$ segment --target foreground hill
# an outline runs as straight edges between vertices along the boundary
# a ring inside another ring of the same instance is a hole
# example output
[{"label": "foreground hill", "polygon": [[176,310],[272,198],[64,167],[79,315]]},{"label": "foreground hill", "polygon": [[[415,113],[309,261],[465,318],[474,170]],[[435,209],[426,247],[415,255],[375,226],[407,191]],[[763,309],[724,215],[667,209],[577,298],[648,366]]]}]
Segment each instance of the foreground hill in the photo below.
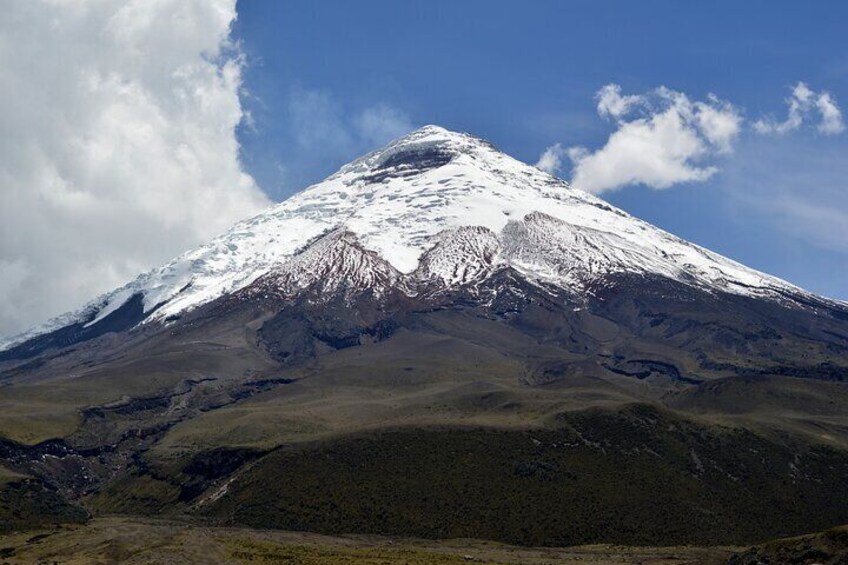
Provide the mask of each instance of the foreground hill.
[{"label": "foreground hill", "polygon": [[848,552],[848,528],[842,527],[820,533],[768,542],[751,548],[674,546],[666,547],[640,547],[600,544],[565,548],[547,547],[522,547],[469,539],[427,540],[359,535],[353,536],[331,536],[294,532],[216,527],[184,521],[119,517],[96,518],[84,526],[72,525],[0,536],[0,557],[10,563],[36,562],[113,563],[139,564],[177,562],[189,565],[288,563],[294,565],[384,565],[388,563],[454,565],[468,563],[482,564],[567,565],[782,565],[833,565],[844,563]]}]

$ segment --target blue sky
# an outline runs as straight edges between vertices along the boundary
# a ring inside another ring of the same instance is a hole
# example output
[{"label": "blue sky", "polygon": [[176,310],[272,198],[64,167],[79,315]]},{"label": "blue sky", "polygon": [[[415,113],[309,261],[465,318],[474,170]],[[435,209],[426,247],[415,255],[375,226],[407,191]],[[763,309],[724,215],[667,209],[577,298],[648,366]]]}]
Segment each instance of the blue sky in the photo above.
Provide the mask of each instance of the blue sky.
[{"label": "blue sky", "polygon": [[[817,95],[827,92],[837,104],[848,103],[848,42],[844,35],[848,4],[780,2],[506,2],[272,1],[240,0],[233,33],[245,55],[242,102],[251,117],[237,130],[244,167],[272,199],[279,200],[326,176],[351,159],[380,145],[398,131],[430,123],[483,136],[517,158],[534,164],[550,145],[581,146],[592,152],[602,147],[621,124],[598,115],[596,94],[605,84],[620,84],[622,95],[648,95],[661,85],[699,102],[712,94],[733,106],[742,123],[729,151],[713,151],[697,164],[719,170],[702,182],[676,182],[661,191],[638,183],[625,183],[601,194],[609,201],[680,236],[820,293],[848,300],[848,133],[823,134],[818,127],[820,116],[810,109],[800,126],[784,133],[759,134],[753,126],[759,119],[779,123],[787,119],[787,99],[801,80]],[[572,163],[564,156],[560,176],[572,179]]]}]

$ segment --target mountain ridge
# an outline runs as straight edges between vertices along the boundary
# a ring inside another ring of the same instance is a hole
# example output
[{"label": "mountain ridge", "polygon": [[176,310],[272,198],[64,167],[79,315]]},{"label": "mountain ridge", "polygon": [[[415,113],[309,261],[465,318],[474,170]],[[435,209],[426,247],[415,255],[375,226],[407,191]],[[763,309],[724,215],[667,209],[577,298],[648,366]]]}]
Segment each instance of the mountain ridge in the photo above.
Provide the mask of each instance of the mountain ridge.
[{"label": "mountain ridge", "polygon": [[[70,325],[95,326],[139,296],[144,304],[138,322],[165,322],[223,295],[242,289],[296,258],[323,235],[341,229],[355,236],[361,247],[384,260],[398,274],[408,275],[420,268],[422,259],[453,229],[472,228],[463,235],[468,245],[486,250],[494,262],[512,266],[528,278],[580,293],[589,281],[606,274],[628,272],[662,275],[703,288],[766,298],[806,307],[810,300],[844,308],[840,301],[819,297],[775,277],[761,273],[660,230],[537,169],[501,153],[489,142],[434,126],[426,126],[342,167],[338,172],[256,216],[242,222],[209,243],[191,251],[82,307],[23,333],[0,341],[0,353]],[[463,266],[452,264],[453,272],[436,273],[432,263],[427,266],[432,276],[458,285],[487,271],[479,265],[465,265],[475,273],[462,275]]]}]

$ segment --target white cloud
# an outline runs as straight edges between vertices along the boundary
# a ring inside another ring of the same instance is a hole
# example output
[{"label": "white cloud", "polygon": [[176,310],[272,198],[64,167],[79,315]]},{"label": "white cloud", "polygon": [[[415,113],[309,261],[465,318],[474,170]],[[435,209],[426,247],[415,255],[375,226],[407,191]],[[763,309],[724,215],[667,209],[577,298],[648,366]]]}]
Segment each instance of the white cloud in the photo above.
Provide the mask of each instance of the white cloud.
[{"label": "white cloud", "polygon": [[360,137],[367,143],[375,148],[391,140],[410,132],[413,128],[409,118],[406,114],[394,107],[384,104],[379,104],[364,110],[354,118],[353,124]]},{"label": "white cloud", "polygon": [[779,228],[785,231],[796,234],[821,248],[836,250],[845,253],[848,249],[848,209],[837,207],[837,202],[817,201],[809,195],[787,193],[764,198],[759,207],[776,215],[781,221]]},{"label": "white cloud", "polygon": [[832,95],[826,91],[816,92],[812,90],[803,82],[798,82],[792,90],[790,97],[786,101],[788,108],[787,118],[781,122],[777,122],[772,119],[761,119],[754,123],[754,130],[762,134],[776,134],[781,135],[799,129],[807,121],[814,110],[818,112],[820,119],[817,129],[823,134],[830,135],[841,133],[845,128],[842,118],[841,111]]},{"label": "white cloud", "polygon": [[848,193],[844,188],[844,180],[848,174],[848,165],[842,157],[846,149],[845,144],[822,138],[806,140],[803,144],[787,137],[777,139],[751,136],[737,146],[738,159],[728,164],[721,180],[717,185],[737,208],[737,214],[747,222],[756,214],[774,230],[788,234],[820,249],[848,254]]},{"label": "white cloud", "polygon": [[601,117],[609,117],[617,119],[623,116],[629,112],[636,106],[644,104],[645,98],[639,95],[631,95],[621,96],[621,86],[617,84],[608,84],[601,88],[596,95],[598,112]]},{"label": "white cloud", "polygon": [[822,92],[817,99],[816,104],[822,118],[818,126],[818,130],[822,133],[829,135],[839,134],[846,129],[842,119],[842,114],[840,109],[831,95],[827,92]]},{"label": "white cloud", "polygon": [[225,229],[231,223],[268,205],[267,198],[239,165],[235,128],[244,116],[238,94],[241,82],[241,65],[236,48],[229,43],[229,28],[236,16],[234,0],[192,0],[65,2],[14,0],[4,4],[0,28],[0,90],[5,94],[0,113],[0,280],[0,334],[11,333],[72,308]]},{"label": "white cloud", "polygon": [[567,157],[568,153],[567,150],[558,143],[547,148],[540,157],[535,166],[540,169],[550,174],[554,175],[560,172],[562,167],[563,158]]},{"label": "white cloud", "polygon": [[613,84],[602,88],[597,95],[599,115],[616,120],[617,129],[610,136],[604,146],[593,152],[581,147],[572,147],[564,151],[560,146],[548,147],[539,162],[550,172],[557,172],[561,167],[561,155],[568,155],[573,164],[572,183],[578,188],[595,193],[616,189],[630,184],[642,184],[657,189],[665,189],[679,183],[703,181],[712,176],[718,169],[705,161],[719,153],[730,153],[733,142],[739,134],[743,120],[740,113],[734,106],[711,95],[704,101],[692,101],[687,95],[662,87],[643,95],[621,95],[621,87]]},{"label": "white cloud", "polygon": [[323,163],[335,161],[343,163],[364,153],[378,148],[391,140],[409,133],[414,127],[409,117],[402,111],[390,105],[382,103],[359,109],[346,108],[328,91],[299,89],[293,93],[289,106],[289,112],[296,141],[302,151],[318,156]]},{"label": "white cloud", "polygon": [[739,134],[741,129],[742,119],[738,111],[729,103],[721,101],[713,95],[709,95],[708,102],[698,102],[694,103],[695,111],[694,117],[701,132],[711,144],[715,146],[720,153],[730,153],[732,149],[732,144]]}]

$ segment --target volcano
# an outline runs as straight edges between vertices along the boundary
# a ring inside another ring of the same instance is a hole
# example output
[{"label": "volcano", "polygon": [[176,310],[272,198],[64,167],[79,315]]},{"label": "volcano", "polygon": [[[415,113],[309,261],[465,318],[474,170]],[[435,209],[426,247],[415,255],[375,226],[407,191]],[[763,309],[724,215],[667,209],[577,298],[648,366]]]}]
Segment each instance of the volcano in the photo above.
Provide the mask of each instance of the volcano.
[{"label": "volcano", "polygon": [[4,409],[0,419],[0,456],[5,467],[32,477],[34,488],[67,511],[189,515],[225,523],[337,533],[355,532],[432,537],[478,537],[531,544],[618,543],[740,543],[848,523],[848,304],[814,294],[687,242],[496,150],[492,143],[429,125],[341,168],[336,174],[82,308],[1,343],[0,368]]}]

